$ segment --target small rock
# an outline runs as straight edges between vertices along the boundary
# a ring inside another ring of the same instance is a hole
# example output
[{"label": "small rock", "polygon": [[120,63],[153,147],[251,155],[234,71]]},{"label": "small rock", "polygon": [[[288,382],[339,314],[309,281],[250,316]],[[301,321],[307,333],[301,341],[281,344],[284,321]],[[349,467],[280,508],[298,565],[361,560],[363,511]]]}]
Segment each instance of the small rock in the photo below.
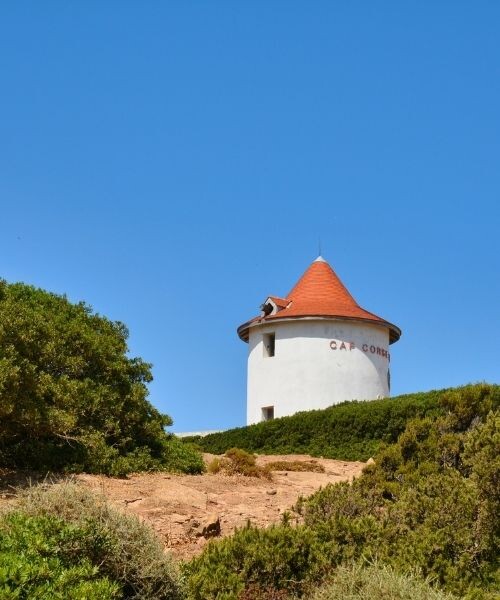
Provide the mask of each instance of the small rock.
[{"label": "small rock", "polygon": [[216,514],[211,514],[206,520],[202,527],[200,525],[201,532],[201,536],[205,538],[214,537],[219,536],[221,531],[220,522],[220,517]]},{"label": "small rock", "polygon": [[270,489],[272,490],[267,490],[266,494],[267,493],[269,495],[275,495],[277,494],[277,490],[275,489]]},{"label": "small rock", "polygon": [[185,516],[178,514],[174,513],[171,515],[171,519],[173,523],[178,524],[182,524],[187,520]]}]

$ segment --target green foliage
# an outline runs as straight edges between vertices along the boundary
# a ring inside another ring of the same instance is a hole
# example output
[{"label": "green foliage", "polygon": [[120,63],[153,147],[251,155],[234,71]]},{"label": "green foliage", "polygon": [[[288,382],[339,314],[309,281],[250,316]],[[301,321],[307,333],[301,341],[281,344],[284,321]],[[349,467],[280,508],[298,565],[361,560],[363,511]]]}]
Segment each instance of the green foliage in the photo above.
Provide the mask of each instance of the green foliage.
[{"label": "green foliage", "polygon": [[278,590],[274,588],[268,588],[257,583],[246,586],[245,588],[238,597],[238,600],[292,600],[292,597],[284,590]]},{"label": "green foliage", "polygon": [[150,404],[146,385],[152,378],[150,365],[139,358],[128,358],[127,353],[127,328],[121,322],[113,322],[95,313],[84,303],[72,304],[66,298],[22,284],[10,285],[0,279],[0,466],[41,470],[59,470],[99,472],[120,475],[136,470],[180,469],[190,472],[203,470],[200,457],[189,447],[181,448],[163,429],[173,421],[166,415],[162,415]]},{"label": "green foliage", "polygon": [[[262,531],[250,529],[237,532],[234,537],[211,545],[187,567],[190,599],[215,598],[235,599],[263,581],[268,589],[307,597],[311,587],[330,577],[334,584],[336,568],[363,559],[376,559],[402,573],[414,570],[449,592],[470,600],[493,599],[500,583],[498,560],[500,554],[499,513],[500,386],[481,384],[447,391],[440,398],[441,410],[435,412],[436,417],[419,417],[409,422],[396,443],[384,447],[375,458],[375,464],[366,466],[362,476],[351,484],[343,483],[328,486],[307,499],[301,499],[295,508],[304,523],[293,528],[286,524]],[[268,574],[267,562],[260,562],[261,555],[273,565],[273,575]],[[218,597],[214,591],[218,585],[225,595]]]},{"label": "green foliage", "polygon": [[397,443],[382,450],[373,465],[366,467],[362,477],[350,487],[331,486],[317,493],[299,507],[308,525],[325,527],[325,523],[333,523],[348,511],[354,519],[364,515],[374,516],[384,535],[378,547],[365,547],[365,551],[375,554],[399,568],[418,567],[424,575],[434,578],[442,585],[459,594],[473,594],[489,588],[494,589],[498,571],[499,542],[498,517],[500,506],[498,495],[498,468],[500,387],[481,384],[448,391],[441,399],[446,412],[435,420],[419,419],[410,422]]},{"label": "green foliage", "polygon": [[16,509],[24,515],[37,518],[51,518],[56,515],[72,528],[85,530],[85,542],[89,548],[96,548],[90,560],[94,566],[98,566],[100,574],[117,583],[122,591],[121,598],[140,600],[180,600],[182,595],[179,577],[176,567],[151,528],[139,521],[136,517],[124,515],[109,507],[103,497],[97,495],[74,483],[68,482],[60,484],[36,486],[28,490],[20,496]]},{"label": "green foliage", "polygon": [[89,529],[89,524],[78,526],[69,525],[57,517],[32,517],[14,511],[0,519],[0,599],[5,600],[28,600],[34,598],[41,600],[109,600],[122,597],[120,586],[102,575],[98,565],[98,558],[105,550],[108,541],[103,535],[97,535]]},{"label": "green foliage", "polygon": [[205,464],[200,451],[190,444],[183,443],[180,439],[170,434],[162,457],[162,469],[190,474],[197,474],[202,473],[205,469]]},{"label": "green foliage", "polygon": [[325,556],[312,531],[306,528],[272,527],[264,530],[249,526],[237,531],[235,535],[218,542],[211,542],[201,556],[195,558],[184,567],[188,582],[187,597],[191,600],[236,600],[249,589],[256,593],[255,588],[271,590],[281,589],[291,593],[300,593],[310,580],[324,577],[330,559]]},{"label": "green foliage", "polygon": [[[477,536],[481,541],[481,552],[488,557],[492,563],[499,560],[500,548],[500,413],[498,409],[489,413],[484,422],[472,429],[465,437],[463,459],[465,468],[470,470],[470,477],[477,490],[479,500],[476,521]],[[500,589],[500,576],[498,583]]]},{"label": "green foliage", "polygon": [[253,452],[272,454],[303,454],[348,460],[366,460],[377,452],[382,443],[394,443],[405,428],[407,421],[417,416],[435,416],[444,410],[439,402],[447,390],[413,394],[368,402],[347,402],[322,410],[304,412],[294,415],[209,435],[183,438],[185,442],[194,442],[206,452],[222,454],[230,448],[237,447]]},{"label": "green foliage", "polygon": [[442,600],[453,600],[454,596],[435,589],[426,581],[413,574],[401,574],[389,567],[384,565],[359,563],[352,565],[339,567],[335,572],[332,582],[317,590],[309,600]]}]

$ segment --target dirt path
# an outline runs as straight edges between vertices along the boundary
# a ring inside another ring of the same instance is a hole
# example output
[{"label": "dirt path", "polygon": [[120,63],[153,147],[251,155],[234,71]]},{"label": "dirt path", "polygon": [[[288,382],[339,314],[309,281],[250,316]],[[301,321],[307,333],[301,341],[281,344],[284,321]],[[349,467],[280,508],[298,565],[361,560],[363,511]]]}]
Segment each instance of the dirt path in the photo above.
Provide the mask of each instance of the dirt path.
[{"label": "dirt path", "polygon": [[[143,474],[133,475],[126,479],[118,479],[92,475],[78,475],[79,481],[93,489],[101,491],[119,509],[138,516],[151,524],[169,549],[179,558],[187,558],[200,552],[207,540],[199,535],[200,529],[208,520],[220,518],[221,536],[226,536],[249,521],[253,524],[263,527],[280,520],[282,513],[291,507],[301,495],[306,496],[329,483],[350,480],[360,474],[365,463],[340,461],[325,459],[312,459],[324,467],[325,473],[280,471],[273,473],[273,481],[246,477],[215,474],[195,475]],[[260,456],[256,462],[261,465],[278,460],[311,460],[310,456],[300,455]],[[207,461],[211,455],[205,455]]]}]

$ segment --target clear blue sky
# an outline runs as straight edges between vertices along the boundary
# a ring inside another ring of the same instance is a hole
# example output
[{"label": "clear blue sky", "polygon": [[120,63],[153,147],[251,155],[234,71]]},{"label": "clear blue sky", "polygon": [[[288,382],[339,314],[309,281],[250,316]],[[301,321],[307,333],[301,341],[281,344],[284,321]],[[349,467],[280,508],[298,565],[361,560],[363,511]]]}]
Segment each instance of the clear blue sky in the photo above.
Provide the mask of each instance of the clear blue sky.
[{"label": "clear blue sky", "polygon": [[236,326],[256,314],[267,294],[285,295],[317,254],[317,237],[322,239],[323,253],[361,305],[402,327],[403,337],[392,348],[393,394],[481,381],[500,382],[500,2],[465,2],[282,2],[45,1],[1,3],[0,13],[0,275],[9,281],[24,281],[90,304],[99,312],[129,325],[131,353],[154,363],[151,402],[174,417],[174,431],[224,428],[245,423],[247,346],[236,335]]}]

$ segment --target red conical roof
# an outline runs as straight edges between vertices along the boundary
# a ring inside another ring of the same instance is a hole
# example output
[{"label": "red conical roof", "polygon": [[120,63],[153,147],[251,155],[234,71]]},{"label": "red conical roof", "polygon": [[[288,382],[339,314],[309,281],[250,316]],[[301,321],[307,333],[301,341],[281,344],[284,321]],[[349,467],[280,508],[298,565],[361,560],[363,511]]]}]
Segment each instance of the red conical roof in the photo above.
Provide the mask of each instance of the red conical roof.
[{"label": "red conical roof", "polygon": [[303,317],[340,318],[371,322],[381,325],[385,325],[389,330],[391,343],[399,339],[401,332],[399,328],[374,314],[367,311],[360,307],[330,266],[322,257],[318,257],[309,267],[287,296],[288,305],[275,313],[257,317],[239,327],[238,334],[242,340],[248,341],[248,330],[251,325],[282,319],[291,318],[295,319]]}]

